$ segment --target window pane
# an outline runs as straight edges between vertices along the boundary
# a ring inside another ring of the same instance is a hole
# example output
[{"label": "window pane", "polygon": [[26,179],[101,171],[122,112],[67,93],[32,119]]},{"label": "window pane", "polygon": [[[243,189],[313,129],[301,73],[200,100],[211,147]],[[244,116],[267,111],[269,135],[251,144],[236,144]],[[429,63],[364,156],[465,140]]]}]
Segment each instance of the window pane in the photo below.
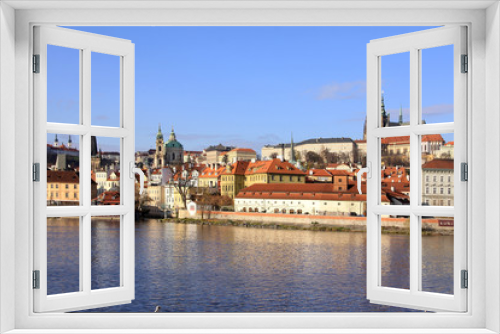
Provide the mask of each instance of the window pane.
[{"label": "window pane", "polygon": [[79,149],[80,137],[76,135],[67,135],[47,133],[47,168],[46,172],[47,182],[47,206],[67,206],[80,205]]},{"label": "window pane", "polygon": [[120,127],[120,84],[121,80],[120,73],[120,57],[94,52],[92,52],[91,59],[92,64],[91,73],[92,80],[91,91],[91,125]]},{"label": "window pane", "polygon": [[47,295],[74,292],[80,291],[80,263],[79,259],[80,255],[80,244],[79,240],[80,230],[80,217],[58,217],[54,218],[47,218]]},{"label": "window pane", "polygon": [[120,138],[97,137],[93,136],[91,140],[91,176],[92,180],[91,197],[93,205],[120,205],[121,201],[120,178]]},{"label": "window pane", "polygon": [[421,172],[422,182],[422,205],[443,206],[454,206],[454,138],[453,134],[433,134],[431,135],[424,135],[420,137],[421,142],[422,162]]},{"label": "window pane", "polygon": [[454,122],[454,74],[453,70],[454,62],[453,56],[454,50],[453,45],[439,47],[421,50],[421,83],[422,91],[421,95],[422,123],[429,123]]},{"label": "window pane", "polygon": [[[410,223],[408,215],[399,217],[381,217],[381,286],[405,289],[409,289],[410,279],[409,273],[410,263],[410,242],[409,229]],[[402,234],[394,234],[398,232]]]},{"label": "window pane", "polygon": [[381,138],[381,204],[394,205],[408,205],[410,202],[410,181],[409,177],[410,159],[410,136],[402,136],[400,137],[391,137]]},{"label": "window pane", "polygon": [[120,287],[120,216],[96,216],[91,218],[91,240],[92,238],[91,255],[92,260],[91,269],[91,289],[98,289],[116,287]]},{"label": "window pane", "polygon": [[454,217],[423,217],[422,220],[422,280],[422,291],[451,294],[454,294],[454,277],[453,273],[454,265]]},{"label": "window pane", "polygon": [[47,122],[79,124],[80,120],[80,50],[57,46],[47,45]]},{"label": "window pane", "polygon": [[382,95],[380,121],[380,127],[384,127],[409,125],[410,86],[410,55],[408,51],[403,53],[383,56],[381,58],[381,77]]}]

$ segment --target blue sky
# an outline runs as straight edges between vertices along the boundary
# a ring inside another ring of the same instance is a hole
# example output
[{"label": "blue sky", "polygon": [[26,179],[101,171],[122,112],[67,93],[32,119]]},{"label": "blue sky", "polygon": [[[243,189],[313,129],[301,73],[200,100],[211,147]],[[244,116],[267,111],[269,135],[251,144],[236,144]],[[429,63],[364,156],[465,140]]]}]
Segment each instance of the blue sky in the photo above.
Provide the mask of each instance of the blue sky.
[{"label": "blue sky", "polygon": [[[156,131],[160,122],[166,139],[173,125],[178,138],[186,150],[200,150],[212,144],[221,144],[254,148],[258,153],[263,145],[289,142],[291,131],[296,142],[315,137],[342,137],[361,138],[366,111],[366,44],[371,40],[425,29],[429,27],[70,27],[79,30],[127,39],[135,43],[136,57],[136,150],[146,150],[154,147]],[[427,123],[452,121],[453,100],[452,69],[449,60],[452,53],[452,46],[423,51],[422,68],[423,87],[422,102]],[[49,53],[49,80],[48,105],[49,121],[75,122],[78,118],[78,55],[75,50],[55,50]],[[118,125],[119,65],[117,57],[97,54],[92,55],[92,123],[98,125]],[[409,87],[409,57],[403,54],[383,57],[382,62],[382,76],[386,107],[396,122],[400,107],[404,110],[404,121],[408,121]],[[101,141],[104,150],[116,150],[111,144]]]}]

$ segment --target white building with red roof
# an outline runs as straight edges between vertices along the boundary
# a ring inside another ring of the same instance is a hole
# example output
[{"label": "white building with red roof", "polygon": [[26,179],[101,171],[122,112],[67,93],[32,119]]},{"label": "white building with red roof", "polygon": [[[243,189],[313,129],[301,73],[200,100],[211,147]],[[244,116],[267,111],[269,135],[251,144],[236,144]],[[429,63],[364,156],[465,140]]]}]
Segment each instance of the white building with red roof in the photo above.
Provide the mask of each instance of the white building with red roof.
[{"label": "white building with red roof", "polygon": [[422,165],[422,203],[427,205],[438,206],[454,206],[454,160],[448,159],[434,159]]}]

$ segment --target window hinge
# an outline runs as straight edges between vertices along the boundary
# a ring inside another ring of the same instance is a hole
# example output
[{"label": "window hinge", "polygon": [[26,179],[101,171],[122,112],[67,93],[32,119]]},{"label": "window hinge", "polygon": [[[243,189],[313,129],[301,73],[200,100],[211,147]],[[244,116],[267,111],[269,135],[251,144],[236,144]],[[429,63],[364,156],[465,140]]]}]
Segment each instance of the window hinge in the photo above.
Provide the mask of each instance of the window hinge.
[{"label": "window hinge", "polygon": [[466,163],[461,163],[461,181],[468,181],[468,164]]},{"label": "window hinge", "polygon": [[32,285],[33,289],[40,289],[40,271],[38,270],[34,270],[33,273],[33,278],[32,276],[33,281]]},{"label": "window hinge", "polygon": [[461,57],[461,73],[468,73],[468,55],[462,54]]},{"label": "window hinge", "polygon": [[38,163],[34,163],[33,166],[33,181],[38,182],[40,181],[40,164]]},{"label": "window hinge", "polygon": [[33,73],[40,73],[40,55],[36,54],[34,54],[33,57]]},{"label": "window hinge", "polygon": [[467,289],[468,287],[468,271],[466,270],[462,270],[461,273],[461,288],[463,289]]}]

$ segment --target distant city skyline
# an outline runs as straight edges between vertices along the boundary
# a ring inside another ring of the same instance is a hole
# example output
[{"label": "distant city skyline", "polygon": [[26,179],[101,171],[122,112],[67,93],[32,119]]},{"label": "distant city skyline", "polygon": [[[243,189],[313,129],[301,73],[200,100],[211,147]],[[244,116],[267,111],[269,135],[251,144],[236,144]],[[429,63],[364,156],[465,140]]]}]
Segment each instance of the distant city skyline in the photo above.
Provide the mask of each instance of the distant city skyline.
[{"label": "distant city skyline", "polygon": [[[427,27],[70,27],[68,28],[127,39],[136,44],[136,151],[144,151],[154,147],[159,122],[164,134],[168,135],[172,127],[185,150],[202,150],[210,145],[220,144],[252,148],[260,154],[261,147],[267,144],[289,143],[291,132],[296,142],[312,138],[345,137],[361,140],[366,113],[366,45],[370,40],[431,28]],[[93,55],[92,118],[98,125],[116,125],[117,96],[116,61],[112,56]],[[423,77],[427,82],[422,103],[426,120],[433,122],[450,121],[449,116],[453,109],[453,87],[449,88],[450,71],[437,61],[423,62]],[[383,86],[386,108],[396,122],[401,107],[405,121],[409,121],[409,75],[405,57],[397,55],[383,66]],[[78,91],[68,83],[49,82],[48,108],[54,117],[48,121],[64,120],[71,113],[78,115]],[[62,51],[49,56],[49,69],[64,71],[64,65],[76,67]],[[119,149],[113,142],[103,139],[97,142],[103,151],[115,151]],[[450,51],[437,49],[431,58]]]}]

